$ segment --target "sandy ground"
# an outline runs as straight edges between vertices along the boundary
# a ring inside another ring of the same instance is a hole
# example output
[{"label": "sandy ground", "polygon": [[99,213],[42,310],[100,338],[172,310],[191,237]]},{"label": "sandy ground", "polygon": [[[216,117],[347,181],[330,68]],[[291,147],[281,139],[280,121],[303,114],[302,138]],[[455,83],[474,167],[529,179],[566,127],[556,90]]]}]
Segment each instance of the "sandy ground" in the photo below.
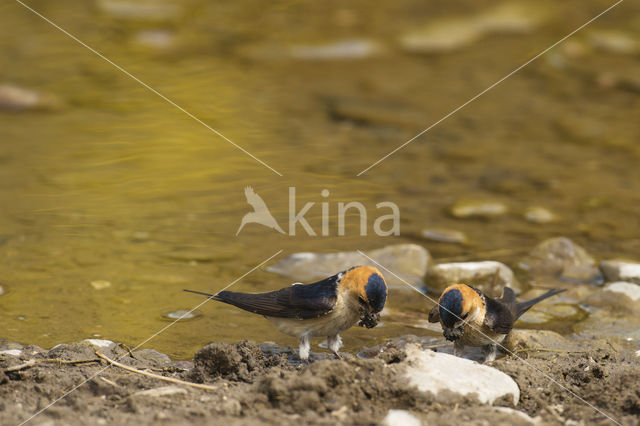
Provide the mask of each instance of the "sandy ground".
[{"label": "sandy ground", "polygon": [[[169,383],[111,366],[96,356],[95,347],[85,342],[57,346],[49,351],[33,346],[23,347],[21,357],[0,355],[0,415],[3,424],[18,424],[45,407],[68,390],[89,378],[85,384],[31,420],[31,424],[222,424],[379,424],[390,409],[408,410],[427,424],[532,424],[527,419],[512,411],[480,404],[474,397],[460,397],[447,392],[436,395],[421,392],[409,386],[402,378],[405,345],[410,342],[449,352],[449,347],[433,343],[433,339],[404,336],[377,347],[365,349],[357,356],[344,353],[344,360],[335,360],[323,353],[314,353],[310,365],[297,362],[294,351],[268,343],[241,342],[237,344],[211,343],[195,353],[193,362],[173,360],[151,349],[130,353],[122,344],[98,349],[106,356],[119,359],[121,363],[167,377],[214,386],[210,391],[185,385]],[[626,426],[640,424],[640,364],[634,352],[600,341],[571,344],[568,350],[554,344],[546,351],[528,350],[544,332],[532,332],[535,338],[517,344],[519,359],[507,355],[490,364],[511,376],[520,387],[521,397],[516,409],[532,417],[538,424],[608,424],[607,419],[573,395],[552,383],[548,377]],[[510,401],[501,401],[494,405],[510,407]]]}]

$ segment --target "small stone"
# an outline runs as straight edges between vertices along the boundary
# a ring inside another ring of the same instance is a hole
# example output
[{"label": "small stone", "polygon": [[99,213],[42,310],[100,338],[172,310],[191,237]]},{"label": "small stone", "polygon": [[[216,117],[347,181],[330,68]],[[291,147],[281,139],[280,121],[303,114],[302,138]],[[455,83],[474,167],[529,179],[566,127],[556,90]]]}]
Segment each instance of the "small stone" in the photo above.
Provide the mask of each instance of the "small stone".
[{"label": "small stone", "polygon": [[111,17],[117,19],[139,21],[154,22],[177,21],[183,14],[184,10],[180,4],[166,0],[155,1],[111,0],[97,0],[97,6],[102,12],[107,14]]},{"label": "small stone", "polygon": [[501,262],[493,261],[481,261],[479,262],[459,262],[438,264],[433,266],[428,269],[426,279],[426,283],[429,288],[436,290],[442,290],[450,285],[461,283],[467,284],[478,288],[487,294],[499,296],[499,290],[506,286],[511,287],[516,293],[520,293],[521,287],[510,268]]},{"label": "small stone", "polygon": [[61,105],[60,101],[52,95],[42,93],[14,85],[8,84],[0,84],[0,110],[22,111],[27,110],[42,110],[53,109]]},{"label": "small stone", "polygon": [[113,341],[101,339],[86,339],[83,341],[95,347],[100,348],[108,348],[110,349],[115,347],[117,345]]},{"label": "small stone", "polygon": [[[135,34],[134,42],[142,46],[161,50],[170,48],[175,42],[175,37],[173,33],[164,29],[150,29],[148,30],[142,30]],[[144,232],[144,234],[148,234],[144,237],[139,239],[147,239],[149,232]],[[138,234],[143,232],[139,231],[133,235]]]},{"label": "small stone", "polygon": [[[291,277],[302,282],[310,282],[330,276],[357,265],[370,265],[378,268],[384,277],[388,285],[397,286],[405,286],[404,281],[412,285],[423,285],[423,278],[431,259],[429,252],[422,247],[414,244],[400,244],[364,252],[366,256],[357,252],[345,252],[322,254],[305,252],[293,254],[271,266],[267,267],[267,271],[274,272]],[[388,268],[393,274],[388,273],[384,268]],[[401,278],[396,278],[393,273]],[[384,267],[379,266],[377,262]]]},{"label": "small stone", "polygon": [[467,237],[463,232],[455,230],[445,229],[440,228],[438,229],[427,229],[423,230],[421,234],[425,239],[438,242],[447,243],[463,244],[467,242]]},{"label": "small stone", "polygon": [[495,368],[480,364],[466,359],[443,353],[424,350],[418,345],[411,345],[406,348],[407,356],[405,377],[409,385],[417,387],[420,391],[433,393],[437,398],[439,393],[443,391],[464,396],[474,394],[482,404],[491,404],[496,400],[506,397],[511,397],[513,404],[517,405],[520,394],[519,388],[513,379]]},{"label": "small stone", "polygon": [[5,350],[0,350],[0,355],[17,356],[21,356],[22,354],[22,350],[18,349],[9,349]]},{"label": "small stone", "polygon": [[289,55],[293,58],[307,60],[346,60],[361,59],[371,57],[381,52],[382,48],[377,44],[369,40],[355,39],[349,39],[323,45],[292,46],[289,50]]},{"label": "small stone", "polygon": [[589,35],[589,40],[592,46],[596,48],[610,53],[621,54],[634,54],[640,51],[640,43],[630,35],[620,31],[592,31]]},{"label": "small stone", "polygon": [[532,311],[531,310],[523,314],[518,321],[524,323],[524,324],[535,325],[545,324],[551,322],[553,319],[553,317],[544,312],[538,311]]},{"label": "small stone", "polygon": [[167,319],[175,320],[177,319],[181,321],[191,320],[196,318],[202,315],[202,313],[198,311],[194,311],[185,309],[181,309],[173,311],[163,314],[162,316]]},{"label": "small stone", "polygon": [[94,280],[96,281],[91,281],[90,284],[95,290],[102,290],[111,287],[111,283],[109,281],[101,280]]},{"label": "small stone", "polygon": [[137,392],[132,395],[134,396],[155,397],[159,397],[176,395],[181,394],[187,394],[187,391],[183,388],[176,386],[171,385]]},{"label": "small stone", "polygon": [[602,282],[602,277],[598,269],[595,265],[595,260],[581,247],[569,239],[564,237],[556,237],[544,241],[536,246],[518,265],[522,269],[527,272],[532,276],[554,277],[564,281],[598,283]]},{"label": "small stone", "polygon": [[600,263],[600,268],[604,276],[607,281],[625,281],[640,284],[640,263],[617,260],[608,260]]},{"label": "small stone", "polygon": [[159,368],[163,368],[169,366],[172,362],[169,356],[152,349],[145,349],[134,352],[134,357],[138,360],[143,361],[146,365],[150,365]]},{"label": "small stone", "polygon": [[405,410],[390,409],[382,422],[382,426],[421,426],[421,421],[415,416],[410,412]]},{"label": "small stone", "polygon": [[544,224],[553,222],[556,220],[556,216],[549,210],[543,207],[530,207],[525,211],[524,216],[525,220],[533,223]]},{"label": "small stone", "polygon": [[505,204],[495,201],[478,201],[462,200],[455,203],[451,208],[450,212],[454,217],[463,219],[472,218],[481,218],[485,219],[497,217],[504,215],[508,210]]}]

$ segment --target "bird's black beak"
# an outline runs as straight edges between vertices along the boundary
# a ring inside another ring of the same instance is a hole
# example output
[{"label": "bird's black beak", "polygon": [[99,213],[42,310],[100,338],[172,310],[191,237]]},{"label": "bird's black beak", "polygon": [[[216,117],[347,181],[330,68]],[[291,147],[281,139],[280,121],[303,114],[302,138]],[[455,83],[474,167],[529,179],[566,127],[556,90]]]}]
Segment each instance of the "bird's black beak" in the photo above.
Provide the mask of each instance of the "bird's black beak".
[{"label": "bird's black beak", "polygon": [[444,328],[443,330],[443,334],[446,340],[454,342],[460,338],[462,336],[463,332],[462,328],[458,328]]},{"label": "bird's black beak", "polygon": [[365,301],[361,299],[360,308],[360,321],[358,324],[359,326],[368,328],[368,329],[372,328],[376,326],[380,320],[380,314],[372,312],[371,309]]}]

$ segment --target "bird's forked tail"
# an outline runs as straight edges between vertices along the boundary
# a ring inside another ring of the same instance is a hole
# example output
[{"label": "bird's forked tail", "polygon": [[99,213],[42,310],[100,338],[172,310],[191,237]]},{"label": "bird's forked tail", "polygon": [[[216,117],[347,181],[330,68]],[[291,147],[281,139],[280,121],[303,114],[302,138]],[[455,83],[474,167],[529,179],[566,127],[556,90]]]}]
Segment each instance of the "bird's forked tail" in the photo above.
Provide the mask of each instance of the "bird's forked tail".
[{"label": "bird's forked tail", "polygon": [[521,316],[533,306],[541,301],[558,294],[567,290],[565,289],[552,289],[542,295],[527,301],[522,302],[517,304],[516,319],[517,319]]}]

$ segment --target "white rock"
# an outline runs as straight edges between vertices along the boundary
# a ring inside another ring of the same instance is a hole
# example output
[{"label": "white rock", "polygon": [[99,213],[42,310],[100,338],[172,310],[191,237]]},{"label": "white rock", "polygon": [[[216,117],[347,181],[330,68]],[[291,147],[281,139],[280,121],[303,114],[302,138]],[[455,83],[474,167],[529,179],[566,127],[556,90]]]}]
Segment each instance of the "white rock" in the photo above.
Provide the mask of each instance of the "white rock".
[{"label": "white rock", "polygon": [[478,262],[465,262],[443,263],[430,267],[427,273],[427,285],[432,288],[443,290],[446,286],[458,283],[462,283],[474,286],[485,292],[494,293],[493,284],[496,272],[498,273],[496,284],[497,289],[506,286],[513,288],[516,293],[520,293],[520,286],[515,277],[511,269],[501,262],[493,261],[480,261]]},{"label": "white rock", "polygon": [[372,41],[356,39],[338,41],[331,44],[313,46],[313,45],[302,46],[304,45],[295,46],[290,48],[290,56],[297,59],[310,60],[330,60],[361,59],[373,56],[381,51],[381,47]]},{"label": "white rock", "polygon": [[521,411],[517,410],[507,407],[493,407],[493,410],[520,418],[522,420],[531,424],[537,424],[541,422],[541,418],[539,417],[533,418]]},{"label": "white rock", "polygon": [[430,392],[436,395],[442,391],[447,391],[464,396],[475,394],[480,402],[491,404],[496,400],[506,395],[511,396],[515,406],[519,402],[520,391],[515,381],[509,376],[494,368],[448,354],[422,350],[418,344],[406,347],[407,356],[406,360],[407,368],[405,374],[409,383],[424,392]]},{"label": "white rock", "polygon": [[[414,244],[400,244],[364,252],[366,256],[356,251],[321,254],[317,253],[296,253],[266,268],[268,271],[277,273],[291,277],[301,282],[307,283],[330,276],[354,266],[361,265],[368,265],[377,267],[383,275],[388,285],[396,286],[405,286],[403,280],[412,285],[422,285],[424,276],[431,259],[428,251],[422,247]],[[396,278],[393,274],[386,272],[385,268],[397,275],[402,279]],[[379,266],[376,262],[385,267]]]},{"label": "white rock", "polygon": [[401,410],[391,409],[382,421],[382,426],[420,426],[421,422],[418,418],[406,410]]},{"label": "white rock", "polygon": [[625,281],[640,284],[640,263],[626,261],[612,260],[600,262],[600,268],[604,276],[607,281]]},{"label": "white rock", "polygon": [[0,351],[0,355],[18,356],[22,355],[22,351],[18,349],[7,349],[9,350],[4,350]]},{"label": "white rock", "polygon": [[116,345],[115,344],[115,343],[111,341],[107,340],[97,339],[85,339],[84,342],[88,343],[95,347],[100,348],[110,348]]},{"label": "white rock", "polygon": [[171,386],[167,386],[150,389],[134,393],[134,396],[144,396],[157,397],[174,395],[179,394],[186,394],[187,392],[185,389],[177,386],[169,385]]},{"label": "white rock", "polygon": [[640,300],[640,285],[627,282],[614,282],[606,285],[604,289],[606,291],[623,294],[630,298],[631,300],[636,301]]},{"label": "white rock", "polygon": [[635,352],[636,356],[639,357],[640,357],[640,350],[639,350]]}]

